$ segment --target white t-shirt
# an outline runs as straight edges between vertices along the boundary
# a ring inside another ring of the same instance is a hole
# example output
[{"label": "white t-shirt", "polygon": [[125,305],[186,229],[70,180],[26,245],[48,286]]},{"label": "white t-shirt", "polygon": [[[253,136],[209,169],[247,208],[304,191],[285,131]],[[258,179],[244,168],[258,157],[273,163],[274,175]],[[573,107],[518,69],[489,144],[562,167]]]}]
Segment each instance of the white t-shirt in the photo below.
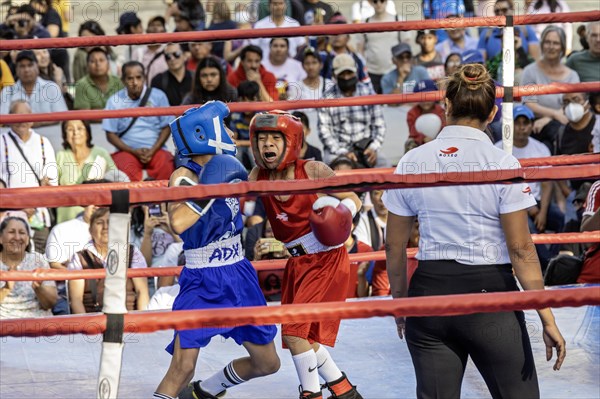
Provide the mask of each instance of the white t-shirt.
[{"label": "white t-shirt", "polygon": [[299,97],[292,97],[292,93],[288,92],[289,96],[289,100],[299,99],[300,100],[319,100],[325,98],[325,93],[335,86],[335,82],[330,79],[319,77],[319,84],[317,88],[312,88],[306,85],[300,80],[299,87]]},{"label": "white t-shirt", "polygon": [[[528,140],[528,144],[525,147],[521,148],[514,146],[512,151],[513,155],[518,159],[531,158],[546,157],[550,157],[551,153],[547,146],[535,139],[530,137]],[[541,201],[541,183],[537,182],[530,182],[529,185],[534,196],[537,201]],[[503,144],[501,140],[494,145],[499,148],[503,150]]]},{"label": "white t-shirt", "polygon": [[[270,16],[268,16],[254,23],[254,29],[272,28],[279,27],[281,28],[286,27],[299,27],[301,23],[290,17],[286,16],[283,23],[279,26],[274,23]],[[263,52],[263,62],[269,58],[271,37],[267,37],[265,38],[260,38],[250,39],[250,44],[259,46]],[[297,52],[297,47],[304,45],[306,41],[305,37],[288,37],[289,45],[289,53],[291,57],[295,57]]]},{"label": "white t-shirt", "polygon": [[[367,0],[359,0],[352,4],[351,13],[352,21],[356,21],[365,22],[367,18],[369,18],[373,16],[375,12],[374,8],[371,6]],[[393,15],[397,15],[395,4],[393,0],[388,0],[386,6],[386,12]]]},{"label": "white t-shirt", "polygon": [[[383,75],[394,69],[395,67],[392,61],[392,55],[391,48],[400,43],[400,33],[396,31],[389,32],[371,32],[363,34],[359,34],[355,35],[356,41],[364,46],[364,57],[366,61],[366,66],[369,73]],[[384,19],[380,21],[375,21],[371,20],[368,22],[391,22],[403,19],[393,14],[386,14]]]},{"label": "white t-shirt", "polygon": [[273,65],[268,57],[262,63],[265,68],[270,72],[274,74],[277,80],[276,85],[279,91],[280,87],[287,87],[288,98],[296,98],[298,95],[300,82],[306,78],[306,73],[300,62],[292,58],[288,57],[282,65]]},{"label": "white t-shirt", "polygon": [[[387,190],[383,196],[383,202],[390,212],[400,216],[418,216],[420,237],[417,260],[455,260],[460,263],[477,265],[510,263],[505,237],[500,221],[500,215],[526,209],[537,204],[526,183],[511,184],[470,185],[398,189]],[[427,173],[439,173],[481,171],[489,171],[492,178],[494,171],[502,169],[519,169],[520,165],[517,159],[494,146],[482,131],[469,127],[452,125],[445,127],[434,140],[406,153],[400,161],[394,174],[417,175]]]},{"label": "white t-shirt", "polygon": [[45,255],[48,262],[64,263],[70,260],[74,254],[83,249],[88,242],[92,239],[89,230],[89,226],[81,216],[74,219],[57,224],[51,231],[48,238],[45,250]]}]

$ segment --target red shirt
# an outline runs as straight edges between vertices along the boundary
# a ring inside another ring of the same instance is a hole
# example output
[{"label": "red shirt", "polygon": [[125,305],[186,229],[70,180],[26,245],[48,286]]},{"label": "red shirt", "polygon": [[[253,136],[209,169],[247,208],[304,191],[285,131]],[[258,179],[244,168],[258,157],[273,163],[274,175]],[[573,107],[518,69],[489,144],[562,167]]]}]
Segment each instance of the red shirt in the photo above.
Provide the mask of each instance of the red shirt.
[{"label": "red shirt", "polygon": [[[265,88],[273,100],[277,100],[279,97],[276,87],[277,80],[274,74],[270,72],[262,65],[260,65],[259,71],[262,82]],[[240,64],[237,69],[230,71],[227,76],[227,80],[233,87],[237,88],[240,83],[247,80],[246,73],[242,65]]]},{"label": "red shirt", "polygon": [[[285,243],[290,242],[312,231],[309,222],[309,218],[313,204],[318,198],[317,193],[313,194],[291,195],[285,203],[278,200],[273,196],[266,196],[262,198],[266,213],[271,224],[275,238]],[[309,178],[303,166],[309,161],[301,160],[296,160],[294,178],[297,180]],[[260,169],[257,180],[268,180],[269,171],[264,169]]]}]

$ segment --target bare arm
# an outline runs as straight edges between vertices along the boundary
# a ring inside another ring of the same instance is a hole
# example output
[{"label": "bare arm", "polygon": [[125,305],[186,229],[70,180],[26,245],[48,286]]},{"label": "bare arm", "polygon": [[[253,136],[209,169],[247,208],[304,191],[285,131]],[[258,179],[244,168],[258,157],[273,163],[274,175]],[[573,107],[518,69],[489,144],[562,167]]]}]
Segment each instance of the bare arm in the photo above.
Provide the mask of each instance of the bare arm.
[{"label": "bare arm", "polygon": [[600,230],[600,207],[592,216],[586,215],[583,216],[580,229],[581,232],[590,231],[595,231]]},{"label": "bare arm", "polygon": [[51,269],[64,270],[68,269],[67,268],[67,265],[63,263],[57,262],[49,262],[49,265]]},{"label": "bare arm", "polygon": [[[386,241],[385,245],[386,255],[386,266],[390,285],[391,293],[393,298],[402,298],[407,297],[408,293],[407,264],[407,257],[406,250],[415,219],[415,216],[400,216],[389,212],[386,227]],[[396,319],[398,334],[401,339],[404,337],[405,321],[405,317],[397,317]]]},{"label": "bare arm", "polygon": [[[544,284],[539,261],[528,227],[527,214],[525,210],[521,210],[514,212],[500,215],[500,219],[505,236],[510,259],[517,278],[524,290],[544,290]],[[546,346],[547,361],[552,358],[552,348],[556,346],[557,354],[557,359],[554,365],[554,370],[559,370],[566,355],[565,341],[560,332],[556,324],[552,311],[548,308],[537,310],[543,327],[543,336]]]},{"label": "bare arm", "polygon": [[568,122],[568,120],[562,111],[562,109],[555,109],[541,105],[536,102],[526,102],[525,104],[531,109],[538,118],[544,117],[548,117],[558,121],[562,124],[566,125]]},{"label": "bare arm", "polygon": [[57,289],[55,285],[43,285],[41,281],[32,281],[32,287],[40,304],[40,307],[45,310],[52,309],[56,303],[58,299]]},{"label": "bare arm", "polygon": [[[329,178],[334,177],[335,173],[329,166],[322,162],[316,161],[310,161],[305,164],[305,170],[309,178],[315,180]],[[362,203],[356,194],[352,192],[340,192],[338,193],[333,193],[327,194],[342,200],[349,198],[355,203],[357,211],[361,209]],[[326,195],[324,194],[319,194],[319,196]]]},{"label": "bare arm", "polygon": [[136,302],[136,310],[146,310],[149,302],[148,278],[144,277],[140,277],[136,278],[132,278],[134,289],[137,295]]},{"label": "bare arm", "polygon": [[72,314],[82,314],[87,313],[83,304],[83,297],[85,284],[84,280],[68,280],[69,292],[69,298],[71,310]]},{"label": "bare arm", "polygon": [[[189,228],[200,219],[200,216],[189,208],[184,202],[168,203],[168,209],[169,219],[171,227],[176,234],[181,234]],[[176,179],[181,176],[185,176],[197,182],[198,178],[193,172],[186,168],[181,167],[173,172],[170,179],[169,186],[173,186]]]}]

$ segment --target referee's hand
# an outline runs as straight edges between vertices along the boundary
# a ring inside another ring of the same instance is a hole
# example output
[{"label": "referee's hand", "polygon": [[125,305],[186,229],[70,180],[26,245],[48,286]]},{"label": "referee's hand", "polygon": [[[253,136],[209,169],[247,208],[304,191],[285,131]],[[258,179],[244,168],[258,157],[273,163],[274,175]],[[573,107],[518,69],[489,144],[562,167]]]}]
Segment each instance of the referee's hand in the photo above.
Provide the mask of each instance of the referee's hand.
[{"label": "referee's hand", "polygon": [[557,356],[556,361],[553,367],[554,370],[559,370],[565,358],[566,354],[566,345],[565,340],[561,334],[556,324],[543,327],[543,339],[545,343],[546,347],[546,353],[547,361],[551,361],[553,354],[553,348],[556,347]]}]

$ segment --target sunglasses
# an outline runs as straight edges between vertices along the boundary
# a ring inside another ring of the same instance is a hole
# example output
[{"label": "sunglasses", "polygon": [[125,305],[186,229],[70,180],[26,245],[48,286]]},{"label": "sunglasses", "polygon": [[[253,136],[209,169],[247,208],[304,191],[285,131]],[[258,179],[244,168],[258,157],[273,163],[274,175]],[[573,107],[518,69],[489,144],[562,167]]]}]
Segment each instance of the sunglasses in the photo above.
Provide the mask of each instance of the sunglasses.
[{"label": "sunglasses", "polygon": [[507,8],[502,8],[494,9],[494,14],[497,15],[503,15],[510,11],[510,8],[505,7]]},{"label": "sunglasses", "polygon": [[164,58],[165,56],[166,61],[170,61],[172,59],[178,59],[182,56],[182,52],[178,51],[177,52],[169,53],[164,53]]},{"label": "sunglasses", "polygon": [[386,2],[388,0],[373,0],[371,1],[375,4],[382,3],[382,4]]}]

